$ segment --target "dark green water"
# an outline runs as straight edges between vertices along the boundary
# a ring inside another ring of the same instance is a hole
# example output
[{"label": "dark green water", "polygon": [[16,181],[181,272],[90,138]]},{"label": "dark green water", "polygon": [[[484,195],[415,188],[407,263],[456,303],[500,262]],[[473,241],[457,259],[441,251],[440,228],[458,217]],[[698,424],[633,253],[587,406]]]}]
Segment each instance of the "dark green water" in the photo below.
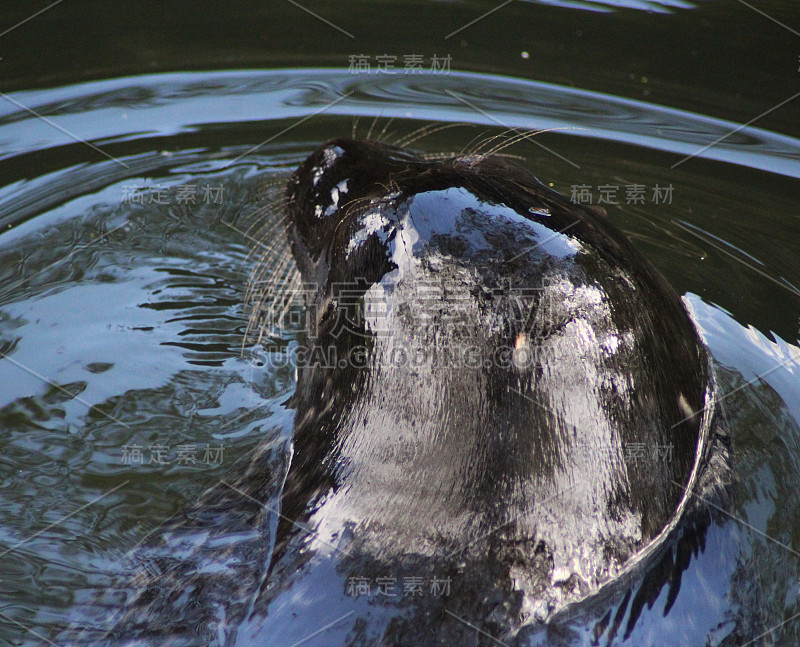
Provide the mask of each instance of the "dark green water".
[{"label": "dark green water", "polygon": [[[291,414],[281,406],[294,389],[293,372],[277,362],[265,368],[252,360],[254,345],[246,343],[245,287],[254,262],[250,241],[236,228],[272,198],[264,188],[272,178],[280,180],[322,140],[352,132],[398,138],[422,124],[468,123],[421,138],[414,146],[433,153],[460,151],[476,136],[516,128],[557,129],[507,149],[558,191],[606,199],[609,215],[691,304],[718,366],[732,417],[737,475],[729,521],[713,526],[668,615],[657,599],[626,645],[793,645],[800,633],[800,427],[800,183],[800,5],[777,1],[749,6],[742,2],[642,3],[640,8],[585,3],[579,8],[514,1],[447,38],[501,3],[471,2],[304,3],[336,28],[290,3],[94,3],[64,0],[23,24],[14,26],[52,3],[10,2],[0,10],[0,379],[0,645],[48,644],[86,589],[109,582],[124,554],[222,478],[265,437],[281,452],[291,431]],[[293,334],[260,352],[283,357]],[[590,644],[578,621],[568,644]],[[336,644],[335,632],[305,644]],[[370,71],[351,72],[355,59],[370,63]],[[396,67],[377,72],[380,59]],[[540,634],[530,644],[551,644]],[[406,60],[422,69],[406,73]]]}]

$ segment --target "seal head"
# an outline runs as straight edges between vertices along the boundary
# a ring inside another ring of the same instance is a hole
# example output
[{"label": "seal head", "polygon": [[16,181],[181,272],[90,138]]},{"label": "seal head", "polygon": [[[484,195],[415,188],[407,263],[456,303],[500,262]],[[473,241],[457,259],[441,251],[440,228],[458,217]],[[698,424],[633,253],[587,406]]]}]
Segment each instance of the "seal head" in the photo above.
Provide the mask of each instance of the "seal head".
[{"label": "seal head", "polygon": [[284,491],[276,560],[285,555],[298,522],[312,528],[323,544],[345,547],[355,561],[342,560],[342,574],[368,563],[401,566],[410,559],[450,565],[495,561],[494,586],[516,594],[518,623],[547,618],[566,605],[588,597],[641,559],[678,523],[686,505],[685,489],[694,487],[707,456],[713,413],[713,382],[708,355],[678,295],[624,236],[595,212],[567,200],[520,167],[500,157],[463,156],[435,162],[383,143],[337,139],[324,144],[299,167],[288,184],[289,234],[294,257],[309,291],[307,343],[298,370],[294,452]]}]

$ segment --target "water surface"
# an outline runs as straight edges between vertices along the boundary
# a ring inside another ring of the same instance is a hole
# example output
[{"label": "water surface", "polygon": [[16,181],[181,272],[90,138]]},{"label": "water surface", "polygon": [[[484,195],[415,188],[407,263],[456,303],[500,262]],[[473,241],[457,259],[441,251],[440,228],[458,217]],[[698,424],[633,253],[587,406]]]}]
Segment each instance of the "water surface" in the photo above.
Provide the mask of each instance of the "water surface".
[{"label": "water surface", "polygon": [[[0,522],[0,641],[34,645],[57,632],[89,589],[113,582],[124,553],[159,536],[159,525],[189,507],[203,490],[235,475],[235,463],[266,441],[278,467],[291,431],[291,412],[284,406],[295,385],[289,362],[275,361],[292,353],[292,328],[258,346],[246,340],[245,286],[255,262],[244,226],[269,205],[292,168],[325,138],[353,133],[396,141],[421,125],[465,124],[429,134],[412,144],[423,152],[442,153],[469,149],[471,140],[514,128],[551,130],[505,150],[562,193],[607,207],[610,219],[631,238],[691,306],[717,364],[732,422],[738,480],[732,489],[731,518],[717,520],[684,576],[678,597],[665,616],[663,598],[645,610],[626,644],[728,645],[793,643],[799,635],[800,512],[793,496],[800,486],[800,351],[797,347],[800,273],[797,208],[800,140],[784,135],[736,123],[616,94],[486,74],[358,75],[345,70],[298,69],[155,74],[13,92],[0,106],[0,348],[0,424],[2,428]],[[578,618],[564,635],[568,644],[591,644],[591,622]],[[306,643],[329,644],[348,630],[341,626]],[[554,637],[533,631],[529,644],[550,644]]]}]

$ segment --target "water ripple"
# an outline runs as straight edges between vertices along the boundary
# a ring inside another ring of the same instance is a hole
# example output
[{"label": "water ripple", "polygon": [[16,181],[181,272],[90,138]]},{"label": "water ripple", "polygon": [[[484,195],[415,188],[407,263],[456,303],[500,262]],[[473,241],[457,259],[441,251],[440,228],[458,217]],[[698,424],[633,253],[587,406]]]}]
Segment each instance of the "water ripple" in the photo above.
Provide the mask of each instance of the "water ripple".
[{"label": "water ripple", "polygon": [[[521,79],[461,72],[406,75],[354,74],[334,69],[304,69],[277,71],[238,71],[162,74],[116,79],[9,95],[14,101],[48,118],[46,122],[9,101],[0,101],[0,159],[74,143],[77,137],[113,152],[114,143],[194,132],[219,124],[269,122],[284,119],[299,119],[321,111],[328,115],[400,117],[427,121],[458,122],[531,129],[555,128],[570,129],[565,136],[588,137],[635,145],[675,154],[675,162],[692,155],[800,178],[800,140],[753,127],[680,110],[596,92]],[[350,96],[334,105],[330,104],[350,92]]]}]

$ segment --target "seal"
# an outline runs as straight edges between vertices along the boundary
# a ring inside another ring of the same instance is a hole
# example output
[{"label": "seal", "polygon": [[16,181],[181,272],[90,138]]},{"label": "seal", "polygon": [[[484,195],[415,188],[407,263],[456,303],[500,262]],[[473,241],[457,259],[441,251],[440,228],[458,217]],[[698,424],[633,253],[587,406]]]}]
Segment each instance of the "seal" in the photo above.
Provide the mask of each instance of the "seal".
[{"label": "seal", "polygon": [[[510,644],[528,627],[545,624],[600,596],[660,559],[700,500],[723,480],[725,438],[709,355],[678,295],[631,243],[596,211],[569,201],[503,156],[464,155],[432,162],[406,149],[378,142],[335,139],[324,144],[302,163],[287,184],[288,234],[308,299],[306,341],[298,347],[293,452],[284,487],[273,556],[261,589],[237,635],[236,644],[479,644],[481,633]],[[687,565],[661,574],[657,589]]]}]

